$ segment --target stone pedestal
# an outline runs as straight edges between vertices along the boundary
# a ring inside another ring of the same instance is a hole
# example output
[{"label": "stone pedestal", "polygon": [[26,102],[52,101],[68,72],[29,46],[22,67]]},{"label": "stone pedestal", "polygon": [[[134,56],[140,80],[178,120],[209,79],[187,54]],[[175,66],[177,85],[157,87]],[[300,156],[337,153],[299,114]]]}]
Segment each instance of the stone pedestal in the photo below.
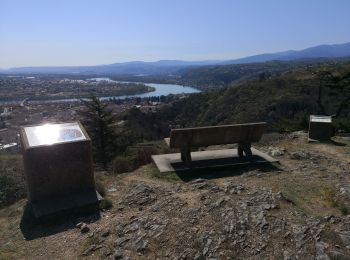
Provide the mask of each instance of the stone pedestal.
[{"label": "stone pedestal", "polygon": [[332,123],[332,117],[330,116],[326,116],[312,115],[310,116],[309,127],[309,140],[311,141],[315,140],[320,141],[325,141],[330,140],[333,135],[334,131]]},{"label": "stone pedestal", "polygon": [[78,121],[73,123],[53,124],[21,127],[21,140],[25,175],[27,184],[28,198],[33,207],[35,216],[38,217],[69,209],[91,205],[97,205],[100,198],[95,189],[93,170],[91,140],[82,126]]}]

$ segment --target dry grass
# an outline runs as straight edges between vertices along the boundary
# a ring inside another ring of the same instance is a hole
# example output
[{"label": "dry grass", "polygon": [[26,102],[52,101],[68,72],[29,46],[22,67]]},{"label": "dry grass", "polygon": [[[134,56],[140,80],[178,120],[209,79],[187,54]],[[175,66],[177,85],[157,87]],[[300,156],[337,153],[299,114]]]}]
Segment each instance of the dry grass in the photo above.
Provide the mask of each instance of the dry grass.
[{"label": "dry grass", "polygon": [[323,195],[323,199],[325,203],[328,207],[333,207],[339,209],[340,213],[343,215],[348,215],[349,213],[349,209],[343,202],[339,201],[336,200],[336,194],[335,189],[333,189],[327,188],[326,190],[325,188]]},{"label": "dry grass", "polygon": [[299,208],[305,213],[310,216],[323,216],[329,214],[334,213],[334,204],[333,195],[330,191],[333,189],[331,186],[327,187],[327,184],[316,180],[311,180],[305,181],[299,178],[294,178],[291,180],[289,180],[284,183],[282,183],[280,189],[284,197],[290,201]]},{"label": "dry grass", "polygon": [[0,241],[4,241],[0,243],[0,259],[24,259],[26,253],[23,247],[23,243],[25,243],[19,232],[19,226],[20,218],[22,214],[22,208],[25,203],[25,199],[10,206],[0,210]]},{"label": "dry grass", "polygon": [[164,180],[170,182],[180,182],[182,181],[178,175],[174,172],[164,173],[160,173],[158,169],[153,164],[149,164],[143,168],[144,174],[147,176],[161,180]]},{"label": "dry grass", "polygon": [[328,188],[324,188],[321,195],[322,195],[322,201],[323,201],[325,206],[328,207],[337,207],[337,202],[335,200],[335,190],[336,189],[327,187]]}]

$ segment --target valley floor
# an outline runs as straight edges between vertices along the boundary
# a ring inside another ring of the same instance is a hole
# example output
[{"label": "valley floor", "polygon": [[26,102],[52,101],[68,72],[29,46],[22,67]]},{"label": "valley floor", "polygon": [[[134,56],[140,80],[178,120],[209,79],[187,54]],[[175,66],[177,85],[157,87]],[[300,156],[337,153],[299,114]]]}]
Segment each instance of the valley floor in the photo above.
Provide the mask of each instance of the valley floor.
[{"label": "valley floor", "polygon": [[[57,223],[35,224],[26,224],[25,219],[21,221],[26,200],[22,200],[0,211],[0,259],[200,259],[350,259],[350,176],[350,138],[337,137],[333,143],[307,143],[305,133],[294,133],[287,135],[269,134],[259,145],[260,150],[271,153],[280,160],[279,164],[268,166],[259,165],[242,168],[236,167],[207,170],[199,172],[160,174],[153,165],[147,165],[133,172],[116,176],[101,172],[98,174],[104,183],[107,191],[107,196],[114,205],[110,210],[102,211],[99,216],[93,215],[77,218],[69,217]],[[78,222],[85,222],[88,228],[84,229],[75,227]]]}]

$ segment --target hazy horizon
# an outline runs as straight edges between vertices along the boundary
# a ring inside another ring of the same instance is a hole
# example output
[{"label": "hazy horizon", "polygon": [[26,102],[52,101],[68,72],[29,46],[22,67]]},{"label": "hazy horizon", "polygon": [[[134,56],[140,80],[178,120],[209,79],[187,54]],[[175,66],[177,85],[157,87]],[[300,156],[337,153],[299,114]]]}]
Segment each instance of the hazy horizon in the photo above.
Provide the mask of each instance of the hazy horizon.
[{"label": "hazy horizon", "polygon": [[263,2],[258,0],[238,1],[225,1],[215,2],[198,0],[169,2],[158,0],[151,0],[146,2],[132,1],[85,1],[79,0],[72,2],[65,0],[56,3],[40,0],[25,1],[15,0],[0,0],[0,8],[2,12],[0,19],[0,68],[39,66],[77,66],[98,65],[134,61],[183,60],[189,61],[206,60],[224,60],[235,59],[258,54],[292,50],[299,50],[323,44],[337,44],[350,42],[350,36],[348,32],[350,2],[345,0],[329,1],[331,0],[289,1],[268,0]]}]

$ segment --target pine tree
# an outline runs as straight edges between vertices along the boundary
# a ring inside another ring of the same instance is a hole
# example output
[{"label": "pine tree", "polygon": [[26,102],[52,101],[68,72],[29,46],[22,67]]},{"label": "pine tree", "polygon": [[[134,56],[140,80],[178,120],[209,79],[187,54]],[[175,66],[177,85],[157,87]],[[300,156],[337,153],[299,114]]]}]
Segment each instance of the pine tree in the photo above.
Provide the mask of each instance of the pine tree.
[{"label": "pine tree", "polygon": [[107,108],[108,104],[102,103],[96,96],[92,96],[87,100],[81,100],[86,108],[79,113],[82,117],[82,122],[92,140],[93,150],[95,162],[100,163],[105,167],[113,158],[116,152],[116,133],[113,125],[116,120],[111,110]]}]

